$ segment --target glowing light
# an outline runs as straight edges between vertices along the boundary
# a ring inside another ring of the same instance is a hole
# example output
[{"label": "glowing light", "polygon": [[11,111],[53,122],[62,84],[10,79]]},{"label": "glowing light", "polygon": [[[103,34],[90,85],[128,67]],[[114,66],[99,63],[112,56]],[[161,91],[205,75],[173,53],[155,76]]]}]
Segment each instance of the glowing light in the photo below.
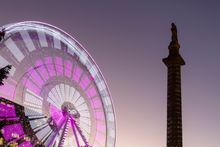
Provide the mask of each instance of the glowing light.
[{"label": "glowing light", "polygon": [[40,59],[36,61],[35,66],[36,68],[37,66],[37,70],[38,72],[44,80],[45,81],[47,81],[49,78],[48,72],[47,72],[45,67],[42,61],[42,59],[41,61]]},{"label": "glowing light", "polygon": [[14,106],[12,105],[1,102],[0,105],[0,116],[3,117],[16,117],[16,114]]},{"label": "glowing light", "polygon": [[98,131],[103,132],[107,131],[106,130],[106,127],[104,122],[100,121],[97,121],[96,126]]},{"label": "glowing light", "polygon": [[90,87],[86,92],[87,96],[91,98],[92,97],[98,94],[97,93],[97,92],[95,88],[94,87]]},{"label": "glowing light", "polygon": [[70,78],[71,76],[72,67],[72,63],[68,60],[65,60],[64,63],[65,69],[64,67],[65,71],[65,76]]},{"label": "glowing light", "polygon": [[13,125],[8,125],[3,127],[2,129],[2,133],[4,137],[6,140],[10,140],[14,138],[18,138],[23,135],[24,135],[24,132],[21,124],[11,124]]},{"label": "glowing light", "polygon": [[102,107],[102,103],[101,103],[100,99],[96,98],[97,99],[93,99],[92,104],[93,102],[93,107],[94,109],[101,108]]},{"label": "glowing light", "polygon": [[53,62],[51,57],[45,57],[44,60],[48,71],[50,76],[52,77],[55,76],[55,72]]},{"label": "glowing light", "polygon": [[62,60],[60,57],[55,57],[55,65],[57,73],[57,76],[62,76],[63,74],[63,67],[62,69],[63,65]]},{"label": "glowing light", "polygon": [[78,82],[80,77],[82,73],[82,69],[78,66],[74,68],[74,70],[73,77],[74,81]]},{"label": "glowing light", "polygon": [[90,81],[90,80],[87,75],[83,75],[81,82],[79,84],[83,90],[89,85]]},{"label": "glowing light", "polygon": [[37,87],[42,87],[44,83],[44,82],[39,75],[35,70],[32,70],[30,69],[31,78],[34,82],[35,83],[39,86]]},{"label": "glowing light", "polygon": [[22,143],[17,146],[19,147],[33,147],[33,145],[29,142],[31,141],[26,141],[22,142]]},{"label": "glowing light", "polygon": [[56,123],[58,125],[60,125],[62,121],[63,117],[62,111],[58,109],[52,105],[50,105],[50,112],[53,119]]},{"label": "glowing light", "polygon": [[96,112],[95,111],[96,119],[99,120],[104,120],[105,116],[104,118],[104,113],[100,111]]},{"label": "glowing light", "polygon": [[5,83],[5,84],[1,86],[0,87],[0,93],[4,95],[1,96],[5,96],[12,100],[14,95],[15,90],[15,86],[10,84],[6,82]]},{"label": "glowing light", "polygon": [[38,88],[33,82],[26,78],[23,79],[23,84],[30,90],[34,92],[35,94],[39,94],[40,92],[39,86]]},{"label": "glowing light", "polygon": [[21,62],[23,60],[24,56],[24,55],[17,46],[14,41],[10,38],[6,40],[5,44],[7,47],[18,61]]}]

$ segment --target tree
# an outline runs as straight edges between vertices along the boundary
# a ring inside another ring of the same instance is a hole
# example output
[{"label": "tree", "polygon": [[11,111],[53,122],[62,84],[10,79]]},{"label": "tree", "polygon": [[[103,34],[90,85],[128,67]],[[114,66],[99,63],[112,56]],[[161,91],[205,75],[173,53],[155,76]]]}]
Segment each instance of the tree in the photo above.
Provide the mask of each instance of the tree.
[{"label": "tree", "polygon": [[10,65],[8,65],[0,69],[0,86],[3,85],[4,85],[3,80],[8,78],[8,75],[10,70],[12,66]]}]

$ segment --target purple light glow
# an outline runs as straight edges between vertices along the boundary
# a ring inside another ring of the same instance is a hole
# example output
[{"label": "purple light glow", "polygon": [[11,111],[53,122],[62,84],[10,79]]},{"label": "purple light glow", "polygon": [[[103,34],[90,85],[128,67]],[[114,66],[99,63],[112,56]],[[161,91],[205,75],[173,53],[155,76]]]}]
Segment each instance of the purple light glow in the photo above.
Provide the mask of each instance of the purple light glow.
[{"label": "purple light glow", "polygon": [[77,147],[81,147],[80,146],[77,134],[76,132],[75,123],[71,117],[71,126],[73,131],[73,135],[74,134],[77,146]]},{"label": "purple light glow", "polygon": [[19,123],[20,124],[15,124],[4,126],[2,129],[2,133],[4,137],[7,141],[12,139],[15,138],[20,138],[23,134],[24,136],[24,132],[21,124]]},{"label": "purple light glow", "polygon": [[39,94],[40,92],[40,91],[39,87],[38,87],[31,81],[25,77],[23,80],[23,84],[30,90],[36,94]]},{"label": "purple light glow", "polygon": [[97,93],[97,92],[95,88],[94,87],[90,87],[86,92],[86,95],[91,98],[92,97],[98,94]]},{"label": "purple light glow", "polygon": [[104,112],[100,111],[96,111],[98,112],[95,112],[96,119],[99,120],[104,120],[105,119],[104,114]]},{"label": "purple light glow", "polygon": [[106,144],[105,143],[105,134],[101,133],[97,131],[96,134],[96,140],[102,145]]},{"label": "purple light glow", "polygon": [[63,67],[62,69],[63,65],[62,60],[60,57],[55,57],[55,65],[57,73],[57,76],[62,76],[63,74]]},{"label": "purple light glow", "polygon": [[78,66],[74,68],[73,79],[74,81],[78,82],[80,77],[82,73],[82,69]]},{"label": "purple light glow", "polygon": [[22,143],[17,146],[19,147],[33,147],[33,146],[29,141],[26,141],[22,142]]},{"label": "purple light glow", "polygon": [[106,131],[105,122],[103,122],[97,121],[96,124],[97,130],[101,132],[105,132]]},{"label": "purple light glow", "polygon": [[12,105],[1,103],[0,104],[0,116],[3,117],[16,117],[16,114],[14,106]]},{"label": "purple light glow", "polygon": [[14,121],[18,121],[20,119],[18,117],[14,117],[12,118],[0,118],[0,121],[6,121],[4,120],[10,121],[10,120]]},{"label": "purple light glow", "polygon": [[44,83],[44,82],[39,75],[35,70],[31,70],[31,78],[34,82],[35,83],[39,86],[37,87],[42,87]]},{"label": "purple light glow", "polygon": [[51,77],[55,76],[55,72],[54,67],[52,60],[52,58],[50,57],[46,57],[44,58],[46,66],[48,70],[50,77]]},{"label": "purple light glow", "polygon": [[0,93],[4,95],[2,96],[8,96],[8,99],[11,100],[13,99],[14,92],[15,90],[15,86],[12,85],[6,82],[5,81],[4,85],[0,86]]},{"label": "purple light glow", "polygon": [[[38,68],[37,69],[41,76],[44,80],[45,81],[47,81],[49,78],[49,76],[44,65],[43,66],[43,62],[39,59],[38,61],[37,59],[35,66],[38,67],[40,68]],[[39,67],[39,66],[40,66],[41,67]]]},{"label": "purple light glow", "polygon": [[100,99],[96,99],[98,98],[92,100],[92,106],[94,109],[101,108],[102,107],[102,103],[101,103]]},{"label": "purple light glow", "polygon": [[84,91],[85,89],[89,84],[90,82],[90,80],[86,74],[84,74],[80,83],[79,84]]},{"label": "purple light glow", "polygon": [[61,111],[62,110],[60,110],[54,106],[52,105],[50,105],[50,111],[52,119],[54,120],[57,125],[60,125],[61,124],[63,119],[63,115]]},{"label": "purple light glow", "polygon": [[69,60],[65,60],[64,62],[65,70],[65,76],[71,78],[72,64]]}]

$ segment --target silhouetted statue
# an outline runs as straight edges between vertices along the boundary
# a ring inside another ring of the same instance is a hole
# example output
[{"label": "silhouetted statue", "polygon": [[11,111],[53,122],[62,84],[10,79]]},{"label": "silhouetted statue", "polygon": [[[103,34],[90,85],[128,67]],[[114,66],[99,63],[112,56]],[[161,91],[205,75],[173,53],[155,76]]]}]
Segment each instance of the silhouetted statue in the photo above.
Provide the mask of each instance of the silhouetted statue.
[{"label": "silhouetted statue", "polygon": [[9,72],[12,66],[10,65],[8,65],[0,69],[0,86],[3,85],[4,85],[3,80],[6,79],[7,79]]},{"label": "silhouetted statue", "polygon": [[5,36],[5,29],[3,28],[0,32],[0,40],[1,42],[4,38]]},{"label": "silhouetted statue", "polygon": [[171,29],[172,33],[172,42],[178,42],[177,31],[176,25],[174,23],[170,24],[172,25]]}]

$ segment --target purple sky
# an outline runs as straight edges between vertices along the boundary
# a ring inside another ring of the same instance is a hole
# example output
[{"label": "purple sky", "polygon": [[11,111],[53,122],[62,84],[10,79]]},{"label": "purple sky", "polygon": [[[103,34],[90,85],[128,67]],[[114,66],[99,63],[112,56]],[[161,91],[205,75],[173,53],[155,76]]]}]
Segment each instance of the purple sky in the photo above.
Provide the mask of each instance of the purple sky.
[{"label": "purple sky", "polygon": [[170,41],[171,34],[170,27],[171,22],[175,22],[179,32],[179,41],[181,45],[180,51],[186,62],[186,66],[182,68],[183,127],[184,147],[219,147],[220,143],[220,38],[220,2],[203,1],[183,2],[170,1],[166,3],[162,0],[161,2],[137,1],[98,1],[94,0],[90,1],[55,2],[51,0],[26,1],[22,0],[16,1],[8,0],[1,3],[0,18],[0,25],[27,20],[35,20],[49,23],[61,28],[76,38],[88,51],[93,57],[101,69],[106,79],[112,93],[117,119],[117,140],[116,147],[165,147],[166,142],[166,68],[160,60],[168,55],[168,51],[167,47]]}]

